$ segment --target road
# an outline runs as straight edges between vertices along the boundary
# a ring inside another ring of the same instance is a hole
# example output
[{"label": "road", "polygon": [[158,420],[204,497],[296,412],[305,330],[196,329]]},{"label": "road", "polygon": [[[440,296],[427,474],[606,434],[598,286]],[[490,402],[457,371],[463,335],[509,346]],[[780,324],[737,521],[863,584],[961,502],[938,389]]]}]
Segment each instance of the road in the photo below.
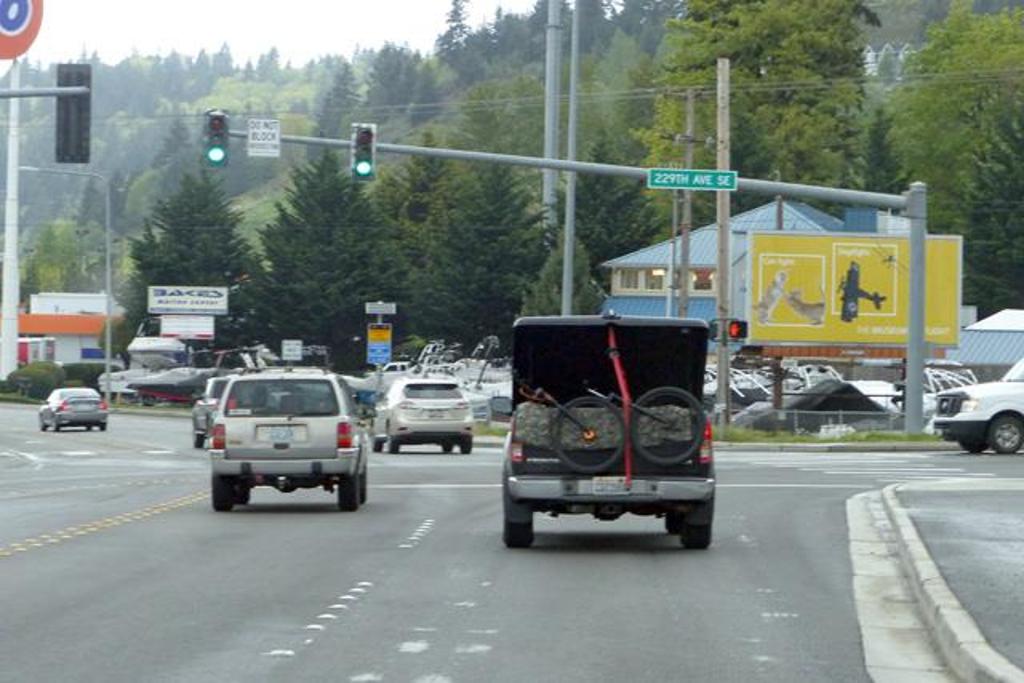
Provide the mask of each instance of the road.
[{"label": "road", "polygon": [[39,433],[32,408],[0,408],[0,681],[419,681],[867,681],[863,651],[853,600],[845,499],[893,481],[954,476],[985,478],[1022,475],[1016,460],[941,454],[720,454],[715,537],[710,551],[684,551],[657,520],[633,517],[608,524],[583,518],[537,518],[537,544],[530,550],[506,550],[500,541],[499,451],[480,446],[470,456],[444,455],[431,446],[399,455],[372,454],[369,503],[356,513],[339,513],[326,492],[254,490],[252,504],[223,515],[210,510],[205,455],[190,448],[189,422],[182,419],[113,415],[109,432]]}]

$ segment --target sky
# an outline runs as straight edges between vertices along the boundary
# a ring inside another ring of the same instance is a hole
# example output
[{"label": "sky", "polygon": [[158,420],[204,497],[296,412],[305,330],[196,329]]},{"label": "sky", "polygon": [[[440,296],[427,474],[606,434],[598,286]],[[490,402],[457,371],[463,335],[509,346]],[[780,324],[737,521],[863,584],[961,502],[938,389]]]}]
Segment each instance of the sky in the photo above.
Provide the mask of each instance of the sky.
[{"label": "sky", "polygon": [[[173,51],[192,56],[202,49],[213,53],[227,42],[237,64],[252,59],[276,46],[283,62],[299,65],[325,54],[350,56],[357,47],[370,50],[391,42],[430,52],[437,36],[443,32],[451,0],[45,0],[43,20],[39,35],[26,56],[32,62],[48,63],[77,60],[81,54],[97,52],[103,62],[113,63],[133,54],[166,54]],[[492,19],[499,6],[507,13],[521,13],[532,9],[537,0],[468,0],[467,23],[474,28]]]}]

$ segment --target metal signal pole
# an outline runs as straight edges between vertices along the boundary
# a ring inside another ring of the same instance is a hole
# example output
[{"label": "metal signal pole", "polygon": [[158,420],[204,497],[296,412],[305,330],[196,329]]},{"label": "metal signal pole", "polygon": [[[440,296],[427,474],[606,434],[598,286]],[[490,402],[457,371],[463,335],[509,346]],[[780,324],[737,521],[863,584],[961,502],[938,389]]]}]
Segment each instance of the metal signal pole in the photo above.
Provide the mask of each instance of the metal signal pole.
[{"label": "metal signal pole", "polygon": [[[717,191],[718,254],[716,278],[717,292],[717,315],[719,331],[717,353],[717,372],[718,384],[717,401],[722,411],[719,424],[726,427],[730,420],[730,363],[727,322],[730,316],[730,223],[730,192]],[[730,59],[719,58],[717,64],[718,79],[717,96],[717,170],[730,170]]]}]

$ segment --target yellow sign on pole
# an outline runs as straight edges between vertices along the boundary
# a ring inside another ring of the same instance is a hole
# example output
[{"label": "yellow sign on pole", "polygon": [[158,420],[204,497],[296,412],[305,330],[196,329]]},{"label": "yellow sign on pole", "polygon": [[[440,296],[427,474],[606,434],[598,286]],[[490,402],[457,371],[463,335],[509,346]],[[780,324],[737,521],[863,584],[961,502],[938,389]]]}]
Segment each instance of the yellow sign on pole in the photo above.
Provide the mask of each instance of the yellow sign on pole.
[{"label": "yellow sign on pole", "polygon": [[[793,343],[881,345],[906,345],[909,313],[909,269],[910,253],[909,238],[889,235],[780,233],[751,233],[748,253],[750,262],[749,293],[749,344]],[[926,341],[939,346],[958,345],[961,295],[962,239],[958,236],[928,236],[926,254]]]},{"label": "yellow sign on pole", "polygon": [[385,323],[370,323],[368,326],[368,334],[367,338],[369,343],[385,343],[390,344],[392,340],[392,328],[391,324]]}]

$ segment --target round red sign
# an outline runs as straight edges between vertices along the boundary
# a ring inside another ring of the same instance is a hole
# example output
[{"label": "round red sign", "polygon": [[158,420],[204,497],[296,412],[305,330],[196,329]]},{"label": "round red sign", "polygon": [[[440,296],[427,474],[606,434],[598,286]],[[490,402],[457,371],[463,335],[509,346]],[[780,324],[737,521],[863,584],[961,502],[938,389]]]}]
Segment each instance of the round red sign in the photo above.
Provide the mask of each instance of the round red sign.
[{"label": "round red sign", "polygon": [[41,25],[43,10],[43,0],[0,0],[0,59],[13,59],[19,57],[27,51],[37,36]]}]

